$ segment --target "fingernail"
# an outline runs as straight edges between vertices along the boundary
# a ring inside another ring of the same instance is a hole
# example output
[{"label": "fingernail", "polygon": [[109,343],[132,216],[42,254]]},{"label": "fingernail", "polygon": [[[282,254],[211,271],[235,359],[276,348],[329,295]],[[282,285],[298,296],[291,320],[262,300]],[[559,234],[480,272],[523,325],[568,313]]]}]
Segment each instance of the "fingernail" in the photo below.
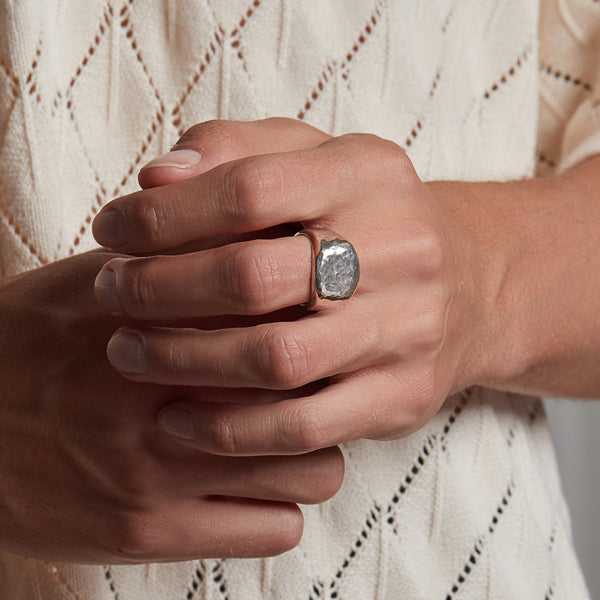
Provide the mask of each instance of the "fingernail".
[{"label": "fingernail", "polygon": [[97,276],[94,284],[95,294],[98,301],[113,314],[118,315],[123,313],[119,303],[116,291],[116,271],[120,268],[120,263],[127,259],[115,259],[105,264]]},{"label": "fingernail", "polygon": [[124,245],[128,240],[128,234],[126,224],[123,216],[120,210],[116,209],[108,209],[102,211],[95,217],[92,228],[94,237],[99,244],[109,248],[117,248]]},{"label": "fingernail", "polygon": [[198,164],[201,159],[201,154],[195,150],[189,149],[182,149],[178,150],[174,150],[152,160],[142,167],[142,171],[144,169],[160,167],[172,167],[180,169],[187,169],[193,167]]},{"label": "fingernail", "polygon": [[194,422],[192,413],[186,409],[180,408],[167,408],[163,409],[159,416],[159,426],[162,431],[173,436],[185,439],[194,439]]},{"label": "fingernail", "polygon": [[113,336],[108,344],[107,351],[108,357],[111,363],[116,369],[125,373],[136,374],[143,374],[146,370],[146,363],[144,341],[142,336],[137,333],[126,330],[119,330]]}]

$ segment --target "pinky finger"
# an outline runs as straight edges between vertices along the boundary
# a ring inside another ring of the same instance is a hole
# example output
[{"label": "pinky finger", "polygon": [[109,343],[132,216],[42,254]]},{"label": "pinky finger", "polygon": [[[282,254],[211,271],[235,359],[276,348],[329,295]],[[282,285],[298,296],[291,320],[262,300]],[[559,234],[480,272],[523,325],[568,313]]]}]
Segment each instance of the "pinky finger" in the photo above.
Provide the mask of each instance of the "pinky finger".
[{"label": "pinky finger", "polygon": [[283,400],[277,403],[253,406],[186,401],[173,403],[164,409],[159,416],[159,423],[163,430],[206,452],[220,455],[241,456],[301,454],[362,438],[385,439],[401,437],[413,432],[427,421],[434,406],[427,388],[417,375],[401,378],[383,369],[371,368],[355,374],[304,398]]}]

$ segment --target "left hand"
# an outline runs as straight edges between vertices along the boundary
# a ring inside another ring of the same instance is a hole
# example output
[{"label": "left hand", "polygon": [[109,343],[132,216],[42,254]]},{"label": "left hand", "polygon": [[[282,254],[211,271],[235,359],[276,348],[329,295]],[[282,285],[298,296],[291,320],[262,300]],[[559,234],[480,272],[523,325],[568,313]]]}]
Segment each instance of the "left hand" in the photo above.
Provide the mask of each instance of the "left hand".
[{"label": "left hand", "polygon": [[[448,395],[473,383],[470,346],[484,309],[478,287],[479,266],[469,259],[469,245],[441,197],[420,180],[406,154],[395,144],[370,135],[354,134],[334,138],[294,121],[278,120],[276,124],[235,124],[239,131],[249,127],[266,148],[237,150],[230,160],[223,154],[210,170],[188,171],[189,178],[166,184],[165,177],[154,176],[161,185],[113,201],[99,214],[110,215],[111,230],[98,219],[93,232],[100,243],[122,252],[151,253],[192,243],[206,249],[185,254],[113,260],[105,265],[99,299],[111,310],[140,321],[140,326],[118,329],[109,344],[109,359],[122,375],[135,381],[223,388],[223,400],[209,395],[206,402],[180,401],[164,409],[160,421],[167,430],[186,439],[204,451],[227,456],[302,453],[359,438],[391,439],[416,431],[434,415]],[[360,259],[361,277],[355,296],[315,312],[274,321],[271,313],[309,301],[312,251],[305,236],[250,239],[255,232],[294,223],[303,228],[333,230],[353,244]],[[327,378],[330,384],[309,395],[249,405],[235,402],[236,389],[290,390]],[[223,315],[254,315],[252,326],[219,328],[157,327],[176,319],[194,319]],[[214,141],[198,129],[177,148],[204,149]],[[247,240],[223,244],[221,236],[245,235]],[[117,228],[121,239],[110,237]]]}]

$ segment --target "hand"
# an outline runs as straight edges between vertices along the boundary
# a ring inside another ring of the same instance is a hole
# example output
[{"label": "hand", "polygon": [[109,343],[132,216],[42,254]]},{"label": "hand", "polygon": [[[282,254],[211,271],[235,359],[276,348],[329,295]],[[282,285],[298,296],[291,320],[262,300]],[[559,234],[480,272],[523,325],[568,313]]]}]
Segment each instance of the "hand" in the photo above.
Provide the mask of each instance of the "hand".
[{"label": "hand", "polygon": [[105,347],[113,331],[127,321],[107,316],[93,298],[93,280],[101,266],[114,255],[94,251],[0,282],[0,549],[43,560],[95,563],[132,563],[223,556],[261,556],[279,553],[298,543],[302,528],[302,515],[293,502],[319,502],[334,494],[342,481],[343,461],[339,450],[331,449],[302,457],[273,457],[238,459],[215,456],[182,446],[157,432],[157,414],[168,402],[210,396],[210,390],[192,390],[129,382],[117,374],[106,360]]},{"label": "hand", "polygon": [[[221,236],[245,234],[296,222],[303,228],[327,227],[353,243],[361,262],[361,281],[354,297],[313,314],[274,322],[271,316],[253,327],[212,329],[160,327],[140,323],[118,331],[109,343],[109,357],[114,367],[132,381],[237,388],[293,389],[328,377],[330,385],[311,395],[258,406],[193,402],[180,402],[161,414],[162,426],[208,452],[226,455],[247,455],[301,453],[358,438],[393,438],[411,433],[432,417],[448,394],[462,388],[467,381],[467,350],[481,311],[474,269],[466,263],[467,242],[440,200],[419,179],[405,153],[396,144],[368,135],[350,135],[331,139],[307,129],[306,144],[299,149],[285,147],[290,132],[301,125],[281,120],[265,129],[264,138],[270,142],[274,153],[267,155],[246,143],[246,159],[210,161],[211,149],[219,147],[216,139],[197,126],[177,147],[204,150],[202,160],[221,164],[195,176],[115,200],[98,216],[93,229],[99,243],[126,252],[155,252],[189,243],[208,249],[177,256],[160,256],[111,261],[100,274],[99,298],[109,308],[142,322],[216,315],[266,315],[310,300],[311,250],[306,237],[258,239],[224,245],[213,242]],[[226,140],[243,130],[243,125],[234,124]],[[261,123],[247,124],[255,132]],[[264,139],[256,132],[251,140]]]}]

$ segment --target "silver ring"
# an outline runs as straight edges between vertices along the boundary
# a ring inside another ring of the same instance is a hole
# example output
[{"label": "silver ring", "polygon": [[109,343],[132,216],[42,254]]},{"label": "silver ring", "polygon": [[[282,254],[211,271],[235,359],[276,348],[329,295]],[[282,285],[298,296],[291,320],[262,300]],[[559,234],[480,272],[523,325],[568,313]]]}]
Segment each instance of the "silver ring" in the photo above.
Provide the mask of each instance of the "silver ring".
[{"label": "silver ring", "polygon": [[327,306],[320,300],[329,301],[347,300],[352,297],[357,287],[360,276],[360,268],[357,254],[351,243],[341,238],[334,232],[324,229],[309,230],[305,229],[300,231],[295,235],[302,235],[308,238],[311,244],[312,258],[311,296],[307,305],[309,309],[318,309]]}]

